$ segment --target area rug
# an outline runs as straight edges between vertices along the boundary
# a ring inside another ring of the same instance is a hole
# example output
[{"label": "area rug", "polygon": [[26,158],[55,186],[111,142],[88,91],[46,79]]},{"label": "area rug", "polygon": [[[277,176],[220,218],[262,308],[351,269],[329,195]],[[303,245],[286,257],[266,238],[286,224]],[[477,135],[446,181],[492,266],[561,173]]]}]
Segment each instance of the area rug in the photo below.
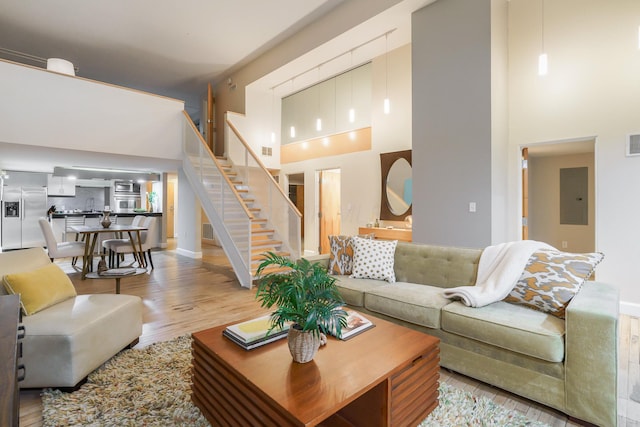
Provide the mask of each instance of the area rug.
[{"label": "area rug", "polygon": [[[44,426],[211,426],[190,399],[191,338],[187,335],[169,341],[157,343],[141,349],[124,350],[90,375],[87,382],[76,392],[68,393],[47,389],[42,393]],[[419,426],[546,426],[546,424],[530,420],[520,413],[506,409],[483,397],[478,397],[443,383],[440,387],[440,402],[438,408]]]}]

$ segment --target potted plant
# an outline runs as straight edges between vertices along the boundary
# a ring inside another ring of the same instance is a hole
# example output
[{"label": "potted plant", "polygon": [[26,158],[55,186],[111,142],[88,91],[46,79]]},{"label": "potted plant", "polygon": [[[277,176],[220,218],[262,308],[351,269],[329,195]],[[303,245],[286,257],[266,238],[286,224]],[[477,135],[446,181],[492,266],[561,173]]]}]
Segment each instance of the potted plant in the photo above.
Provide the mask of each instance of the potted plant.
[{"label": "potted plant", "polygon": [[[322,265],[310,262],[304,258],[296,261],[272,252],[267,252],[257,271],[259,282],[256,297],[261,303],[262,307],[270,308],[276,305],[276,309],[271,315],[272,325],[270,330],[275,328],[280,329],[287,323],[291,323],[288,334],[288,345],[295,362],[304,363],[312,360],[321,344],[326,343],[326,334],[331,334],[340,338],[342,329],[346,324],[346,313],[342,308],[344,302],[338,291],[335,278],[330,275]],[[276,269],[262,275],[269,266]]]},{"label": "potted plant", "polygon": [[149,211],[150,212],[154,212],[155,208],[155,202],[157,197],[157,193],[154,191],[152,191],[148,193]]}]

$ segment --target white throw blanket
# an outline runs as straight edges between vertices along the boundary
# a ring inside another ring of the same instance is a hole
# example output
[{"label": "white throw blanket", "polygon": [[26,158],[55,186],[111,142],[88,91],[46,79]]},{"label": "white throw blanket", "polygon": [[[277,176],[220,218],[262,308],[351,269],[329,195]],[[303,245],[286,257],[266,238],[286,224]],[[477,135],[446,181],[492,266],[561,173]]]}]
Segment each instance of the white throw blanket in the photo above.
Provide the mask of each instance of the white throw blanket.
[{"label": "white throw blanket", "polygon": [[503,299],[511,292],[521,275],[531,255],[539,249],[556,249],[546,243],[530,240],[503,243],[483,249],[479,262],[476,282],[475,286],[461,286],[444,290],[444,297],[452,299],[460,299],[465,305],[473,307],[481,307]]}]

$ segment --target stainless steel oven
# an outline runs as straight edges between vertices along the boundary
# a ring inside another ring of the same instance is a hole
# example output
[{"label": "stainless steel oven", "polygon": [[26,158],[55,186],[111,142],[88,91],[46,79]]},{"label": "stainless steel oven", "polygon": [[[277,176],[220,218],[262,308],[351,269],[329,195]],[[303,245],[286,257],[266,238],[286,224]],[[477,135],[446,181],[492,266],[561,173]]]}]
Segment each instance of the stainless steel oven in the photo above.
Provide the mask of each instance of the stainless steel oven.
[{"label": "stainless steel oven", "polygon": [[129,195],[136,195],[134,194],[140,195],[140,185],[141,184],[127,181],[116,181],[114,184],[114,192],[117,196],[118,194]]},{"label": "stainless steel oven", "polygon": [[141,196],[120,196],[116,195],[114,198],[115,204],[115,213],[133,213],[135,209],[141,208]]}]

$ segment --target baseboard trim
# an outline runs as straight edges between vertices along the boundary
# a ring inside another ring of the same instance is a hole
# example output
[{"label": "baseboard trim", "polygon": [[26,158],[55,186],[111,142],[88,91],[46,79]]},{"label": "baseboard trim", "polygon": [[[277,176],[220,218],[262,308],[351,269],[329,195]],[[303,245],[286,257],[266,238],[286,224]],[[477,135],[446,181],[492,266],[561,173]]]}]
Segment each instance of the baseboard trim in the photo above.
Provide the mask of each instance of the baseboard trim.
[{"label": "baseboard trim", "polygon": [[185,249],[179,248],[177,248],[176,251],[177,254],[191,258],[196,259],[200,259],[204,256],[203,255],[201,251],[197,252],[191,251]]},{"label": "baseboard trim", "polygon": [[639,304],[628,302],[621,301],[620,304],[620,313],[634,317],[640,317],[640,304]]}]

